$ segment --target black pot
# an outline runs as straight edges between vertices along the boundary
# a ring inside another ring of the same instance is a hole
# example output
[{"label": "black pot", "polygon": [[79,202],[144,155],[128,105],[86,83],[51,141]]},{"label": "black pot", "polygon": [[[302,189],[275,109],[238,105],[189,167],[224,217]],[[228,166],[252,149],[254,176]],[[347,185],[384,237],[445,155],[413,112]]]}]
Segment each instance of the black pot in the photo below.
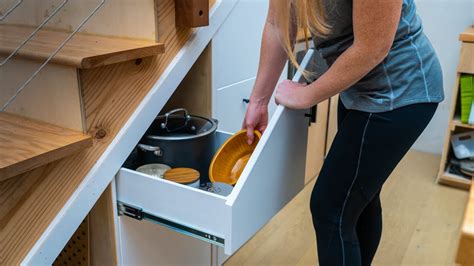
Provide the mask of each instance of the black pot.
[{"label": "black pot", "polygon": [[213,138],[217,128],[217,121],[203,117],[189,115],[185,109],[176,109],[164,115],[158,116],[154,121],[141,140],[137,147],[139,160],[142,164],[157,163],[162,163],[168,165],[173,168],[181,167],[192,168],[200,172],[201,179],[201,183],[205,183],[209,181],[208,176],[208,170],[213,154]]}]

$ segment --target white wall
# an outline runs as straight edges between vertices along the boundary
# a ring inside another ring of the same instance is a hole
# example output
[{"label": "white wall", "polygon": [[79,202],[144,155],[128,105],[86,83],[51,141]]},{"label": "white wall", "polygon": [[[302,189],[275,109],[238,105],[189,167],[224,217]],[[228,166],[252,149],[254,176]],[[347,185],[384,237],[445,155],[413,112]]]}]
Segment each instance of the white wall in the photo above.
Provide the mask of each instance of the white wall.
[{"label": "white wall", "polygon": [[438,54],[443,68],[446,99],[440,106],[431,123],[415,145],[413,149],[433,153],[441,153],[447,128],[449,116],[449,111],[451,103],[451,95],[455,82],[457,65],[459,60],[460,43],[457,38],[461,32],[474,23],[474,0],[417,0],[418,10],[420,15],[423,20],[425,32],[431,40]]}]

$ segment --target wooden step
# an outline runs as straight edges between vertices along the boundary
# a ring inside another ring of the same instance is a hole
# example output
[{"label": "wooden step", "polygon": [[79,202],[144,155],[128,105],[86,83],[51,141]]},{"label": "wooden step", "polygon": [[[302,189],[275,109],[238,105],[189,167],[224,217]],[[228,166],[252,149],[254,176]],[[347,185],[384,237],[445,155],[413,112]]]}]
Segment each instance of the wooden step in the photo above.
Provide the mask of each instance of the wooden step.
[{"label": "wooden step", "polygon": [[91,137],[79,132],[66,129],[4,112],[0,112],[0,181],[13,177],[67,156],[92,146],[93,142]]},{"label": "wooden step", "polygon": [[[110,37],[104,37],[79,33],[74,36],[58,54],[52,59],[52,63],[71,66],[81,69],[95,68],[96,67],[162,54],[164,51],[164,44],[151,41]],[[30,42],[18,52],[17,56],[35,60],[45,61],[51,54],[69,35],[69,33],[49,30],[40,30]],[[22,26],[0,25],[0,54],[8,55],[13,51],[33,32],[34,28],[30,27]]]}]

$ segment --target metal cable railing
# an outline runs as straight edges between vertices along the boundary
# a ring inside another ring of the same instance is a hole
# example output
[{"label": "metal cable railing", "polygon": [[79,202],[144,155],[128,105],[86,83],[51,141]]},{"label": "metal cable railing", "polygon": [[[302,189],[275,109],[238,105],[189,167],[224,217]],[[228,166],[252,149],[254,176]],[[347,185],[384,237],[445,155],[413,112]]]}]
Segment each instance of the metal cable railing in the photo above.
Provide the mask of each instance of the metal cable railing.
[{"label": "metal cable railing", "polygon": [[45,67],[60,51],[83,27],[100,9],[104,5],[107,0],[101,0],[95,8],[91,12],[91,13],[86,16],[76,28],[73,32],[71,32],[68,36],[52,53],[40,66],[16,91],[3,106],[0,110],[2,112],[6,110],[10,104],[12,104],[15,100],[21,93]]},{"label": "metal cable railing", "polygon": [[0,21],[2,21],[6,19],[12,12],[22,4],[23,0],[19,0],[5,12],[6,13],[0,16]]},{"label": "metal cable railing", "polygon": [[63,0],[63,2],[50,14],[48,16],[24,41],[12,52],[0,63],[0,67],[1,67],[8,63],[8,61],[12,59],[31,39],[33,39],[36,34],[54,17],[69,1],[70,0]]}]

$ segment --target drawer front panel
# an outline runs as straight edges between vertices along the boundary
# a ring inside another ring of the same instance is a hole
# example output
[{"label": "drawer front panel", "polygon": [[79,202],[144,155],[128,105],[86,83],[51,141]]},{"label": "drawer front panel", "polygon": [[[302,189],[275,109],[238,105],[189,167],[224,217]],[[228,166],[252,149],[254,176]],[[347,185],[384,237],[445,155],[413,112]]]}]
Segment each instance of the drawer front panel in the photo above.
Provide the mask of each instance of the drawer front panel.
[{"label": "drawer front panel", "polygon": [[248,164],[227,203],[232,209],[232,228],[225,246],[225,254],[232,254],[246,242],[293,198],[304,188],[308,125],[309,121],[305,116],[305,111],[284,109],[281,105],[276,111],[273,118],[268,127],[271,133],[263,136],[260,145],[254,153],[255,157],[251,158]]}]

